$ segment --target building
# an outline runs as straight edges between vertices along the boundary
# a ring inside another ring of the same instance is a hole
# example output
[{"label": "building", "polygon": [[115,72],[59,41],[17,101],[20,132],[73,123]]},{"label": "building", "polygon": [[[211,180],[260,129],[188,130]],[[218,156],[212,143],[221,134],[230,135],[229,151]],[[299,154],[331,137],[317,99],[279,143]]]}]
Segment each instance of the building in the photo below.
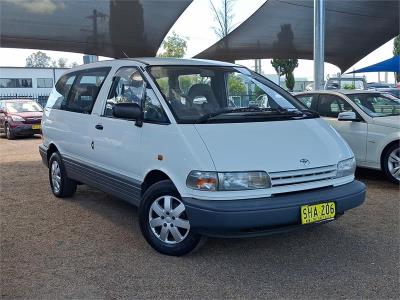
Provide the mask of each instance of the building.
[{"label": "building", "polygon": [[46,102],[48,97],[55,83],[58,79],[68,68],[39,68],[17,67],[0,67],[0,99],[19,98],[31,98],[36,100],[43,106]]}]

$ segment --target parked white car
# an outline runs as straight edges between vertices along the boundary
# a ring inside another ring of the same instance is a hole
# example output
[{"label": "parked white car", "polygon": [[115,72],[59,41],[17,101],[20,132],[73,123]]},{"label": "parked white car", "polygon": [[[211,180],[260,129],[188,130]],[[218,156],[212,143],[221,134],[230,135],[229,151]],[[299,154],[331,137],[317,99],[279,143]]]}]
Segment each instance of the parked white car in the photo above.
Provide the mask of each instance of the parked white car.
[{"label": "parked white car", "polygon": [[[73,196],[79,183],[91,185],[138,206],[141,231],[150,245],[159,252],[170,255],[183,255],[195,248],[203,236],[252,236],[273,233],[331,221],[365,201],[365,184],[354,180],[355,160],[352,151],[340,136],[326,123],[287,92],[258,74],[238,65],[212,61],[142,58],[97,62],[69,70],[58,81],[49,98],[42,121],[43,143],[39,148],[43,161],[49,168],[49,181],[54,195],[61,198]],[[251,89],[253,95],[263,93],[265,100],[258,106],[231,107],[229,99],[235,93],[231,88],[238,85]]]},{"label": "parked white car", "polygon": [[316,111],[336,129],[347,142],[353,150],[357,162],[357,166],[374,169],[383,170],[389,179],[396,183],[400,183],[400,100],[391,94],[374,91],[366,91],[345,90],[341,91],[320,91],[296,94],[297,98],[310,109]]}]

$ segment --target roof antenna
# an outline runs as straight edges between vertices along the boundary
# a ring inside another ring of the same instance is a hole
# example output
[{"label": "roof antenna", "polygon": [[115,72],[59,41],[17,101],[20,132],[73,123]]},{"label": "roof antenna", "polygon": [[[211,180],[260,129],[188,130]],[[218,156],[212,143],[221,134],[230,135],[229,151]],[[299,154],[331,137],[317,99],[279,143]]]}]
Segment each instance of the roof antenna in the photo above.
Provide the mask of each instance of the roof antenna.
[{"label": "roof antenna", "polygon": [[125,55],[126,58],[130,58],[129,57],[121,48],[121,52]]}]

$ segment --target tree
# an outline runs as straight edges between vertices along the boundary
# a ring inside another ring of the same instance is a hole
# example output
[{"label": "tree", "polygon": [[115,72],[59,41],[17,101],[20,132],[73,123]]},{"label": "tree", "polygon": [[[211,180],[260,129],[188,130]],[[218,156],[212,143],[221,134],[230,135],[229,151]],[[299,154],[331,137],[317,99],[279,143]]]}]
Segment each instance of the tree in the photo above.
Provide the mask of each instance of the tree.
[{"label": "tree", "polygon": [[228,86],[229,94],[232,95],[238,96],[246,94],[247,92],[246,86],[243,82],[239,76],[235,75],[232,74],[228,79]]},{"label": "tree", "polygon": [[58,67],[62,68],[66,68],[67,66],[68,59],[62,57],[58,59]]},{"label": "tree", "polygon": [[46,53],[39,51],[33,53],[26,58],[26,67],[32,67],[36,68],[45,67],[50,67],[51,58]]},{"label": "tree", "polygon": [[285,82],[287,88],[291,91],[293,91],[293,90],[295,83],[293,72],[296,67],[298,67],[298,59],[274,59],[270,62],[274,68],[279,76],[284,75],[286,79]]},{"label": "tree", "polygon": [[[394,39],[393,54],[396,55],[400,55],[400,35],[399,35]],[[395,72],[396,78],[396,82],[400,82],[400,74],[398,71],[396,74]]]},{"label": "tree", "polygon": [[167,37],[162,43],[162,47],[165,51],[158,55],[160,57],[166,57],[181,58],[185,55],[187,48],[187,38],[182,37],[177,34],[176,32],[172,32],[172,35]]},{"label": "tree", "polygon": [[213,0],[209,0],[212,11],[214,15],[214,18],[217,24],[217,26],[213,27],[215,34],[221,39],[226,36],[231,32],[233,28],[233,24],[232,24],[234,16],[233,12],[233,8],[236,0],[220,0],[221,2],[220,8],[216,8],[212,1]]}]

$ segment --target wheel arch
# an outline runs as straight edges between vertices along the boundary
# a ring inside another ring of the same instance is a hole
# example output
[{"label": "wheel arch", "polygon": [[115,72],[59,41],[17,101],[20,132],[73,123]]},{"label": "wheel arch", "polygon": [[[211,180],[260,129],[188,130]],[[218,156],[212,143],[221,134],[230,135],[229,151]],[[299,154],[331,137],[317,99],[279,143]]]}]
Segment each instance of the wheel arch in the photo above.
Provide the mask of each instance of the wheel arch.
[{"label": "wheel arch", "polygon": [[380,156],[380,162],[381,168],[383,171],[384,165],[384,158],[387,150],[392,146],[396,144],[400,144],[400,139],[395,139],[397,140],[394,140],[387,144],[383,149]]},{"label": "wheel arch", "polygon": [[156,169],[149,171],[144,178],[144,179],[141,185],[141,194],[143,195],[148,188],[152,185],[158,182],[165,180],[170,180],[173,182],[171,178],[164,172],[160,170]]},{"label": "wheel arch", "polygon": [[50,143],[47,150],[47,162],[49,162],[50,158],[53,153],[58,151],[58,150],[57,146],[53,143]]}]

